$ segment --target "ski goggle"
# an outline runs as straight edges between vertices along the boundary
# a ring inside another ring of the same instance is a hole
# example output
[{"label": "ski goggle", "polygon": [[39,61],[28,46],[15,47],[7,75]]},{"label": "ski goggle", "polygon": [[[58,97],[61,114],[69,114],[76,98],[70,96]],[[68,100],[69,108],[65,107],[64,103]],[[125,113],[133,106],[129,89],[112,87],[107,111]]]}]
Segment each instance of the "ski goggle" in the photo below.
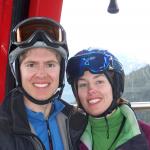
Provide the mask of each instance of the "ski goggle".
[{"label": "ski goggle", "polygon": [[69,77],[72,81],[73,80],[80,77],[84,74],[85,71],[90,71],[92,73],[97,74],[102,73],[107,70],[114,70],[114,69],[119,72],[120,68],[122,71],[122,66],[113,56],[102,53],[89,53],[91,54],[77,56],[73,57],[68,61],[67,71],[68,79]]},{"label": "ski goggle", "polygon": [[62,26],[53,20],[43,17],[32,17],[34,18],[30,18],[23,21],[16,26],[12,32],[12,43],[16,45],[17,46],[23,46],[28,44],[31,42],[36,42],[32,40],[41,40],[38,38],[42,37],[42,38],[44,37],[46,41],[46,43],[49,43],[61,45],[66,44],[66,37],[65,32]]}]

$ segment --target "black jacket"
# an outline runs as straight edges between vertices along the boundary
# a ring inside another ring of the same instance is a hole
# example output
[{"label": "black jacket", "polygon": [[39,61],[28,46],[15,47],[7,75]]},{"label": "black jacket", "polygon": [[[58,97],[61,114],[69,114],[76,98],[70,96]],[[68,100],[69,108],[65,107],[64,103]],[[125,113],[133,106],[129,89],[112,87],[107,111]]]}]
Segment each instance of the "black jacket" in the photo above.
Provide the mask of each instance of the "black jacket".
[{"label": "black jacket", "polygon": [[[0,150],[45,150],[45,148],[43,144],[37,136],[32,132],[26,115],[25,108],[23,100],[23,95],[15,89],[5,98],[4,102],[1,107],[0,112]],[[71,105],[70,105],[62,100],[61,99],[62,102],[65,106],[61,113],[60,112],[57,118],[58,124],[58,125],[61,131],[60,131],[65,149],[66,150],[77,150],[79,145],[80,137],[82,134],[85,128],[87,123],[87,119],[86,115],[78,111]]]}]

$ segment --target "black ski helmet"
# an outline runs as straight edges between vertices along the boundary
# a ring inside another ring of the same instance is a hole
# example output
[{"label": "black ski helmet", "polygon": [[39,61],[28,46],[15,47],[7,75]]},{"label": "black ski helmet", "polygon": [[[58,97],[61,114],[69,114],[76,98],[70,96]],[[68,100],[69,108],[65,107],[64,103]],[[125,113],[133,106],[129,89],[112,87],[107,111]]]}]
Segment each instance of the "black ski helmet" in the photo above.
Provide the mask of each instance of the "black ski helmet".
[{"label": "black ski helmet", "polygon": [[[32,99],[29,94],[25,92],[21,84],[20,72],[19,67],[19,57],[26,51],[32,48],[40,48],[38,47],[52,49],[58,53],[61,57],[61,66],[59,84],[59,88],[61,92],[57,93],[57,95],[61,96],[64,85],[64,80],[65,70],[69,54],[68,49],[66,38],[66,34],[65,31],[61,25],[55,21],[49,18],[45,17],[32,17],[27,19],[26,19],[19,23],[12,31],[12,41],[10,49],[11,50],[9,56],[9,62],[11,70],[15,78],[16,82],[16,86],[23,91],[23,95],[24,94]],[[43,101],[40,103],[39,101],[39,104],[43,104],[47,103],[51,100],[45,100],[45,102]]]},{"label": "black ski helmet", "polygon": [[[90,72],[95,74],[104,73],[108,79],[112,87],[113,93],[113,108],[111,108],[111,112],[117,105],[116,102],[118,98],[120,98],[121,97],[124,90],[124,77],[125,77],[123,68],[121,64],[115,56],[106,50],[101,49],[97,48],[88,48],[90,49],[86,49],[79,52],[74,56],[69,59],[67,66],[66,75],[67,73],[67,80],[68,82],[71,86],[73,90],[74,95],[78,98],[77,91],[77,83],[76,83],[79,77],[83,75],[86,70],[90,71]],[[82,107],[81,104],[78,99],[78,103],[79,107]]]}]

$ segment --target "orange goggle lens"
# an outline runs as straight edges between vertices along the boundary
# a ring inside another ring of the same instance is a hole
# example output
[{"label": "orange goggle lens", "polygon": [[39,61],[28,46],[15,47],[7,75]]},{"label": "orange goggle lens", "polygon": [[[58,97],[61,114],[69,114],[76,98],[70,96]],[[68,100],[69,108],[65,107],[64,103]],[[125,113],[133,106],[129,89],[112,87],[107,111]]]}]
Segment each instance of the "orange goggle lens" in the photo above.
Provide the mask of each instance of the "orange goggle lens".
[{"label": "orange goggle lens", "polygon": [[65,40],[64,35],[65,34],[63,28],[58,24],[50,20],[45,20],[47,19],[43,20],[38,19],[36,20],[32,20],[24,22],[21,24],[17,26],[16,27],[13,31],[14,37],[14,42],[20,44],[25,42],[28,41],[29,38],[36,32],[41,31],[47,34],[47,35],[52,41],[58,43],[56,42],[60,43],[64,41]]}]

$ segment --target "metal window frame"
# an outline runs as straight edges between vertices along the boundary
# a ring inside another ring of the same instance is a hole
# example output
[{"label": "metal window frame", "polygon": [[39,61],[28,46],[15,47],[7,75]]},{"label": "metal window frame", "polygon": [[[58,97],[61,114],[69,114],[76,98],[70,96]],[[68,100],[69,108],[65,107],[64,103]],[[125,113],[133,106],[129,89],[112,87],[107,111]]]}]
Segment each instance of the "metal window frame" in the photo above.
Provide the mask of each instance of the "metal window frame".
[{"label": "metal window frame", "polygon": [[131,102],[131,105],[134,110],[138,112],[145,111],[150,111],[150,102]]}]

